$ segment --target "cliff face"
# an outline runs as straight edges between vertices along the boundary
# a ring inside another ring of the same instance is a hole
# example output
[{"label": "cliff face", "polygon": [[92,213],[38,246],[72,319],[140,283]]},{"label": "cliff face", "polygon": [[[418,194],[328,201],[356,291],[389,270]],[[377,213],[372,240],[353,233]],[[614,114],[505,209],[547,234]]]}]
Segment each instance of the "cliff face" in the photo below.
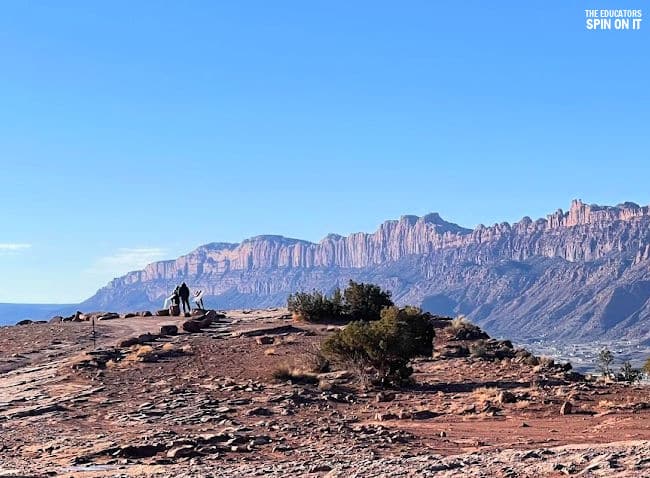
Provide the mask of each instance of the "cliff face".
[{"label": "cliff face", "polygon": [[465,313],[492,332],[520,336],[545,336],[565,338],[584,338],[615,334],[644,339],[650,338],[650,265],[650,208],[628,202],[611,208],[574,201],[568,212],[559,211],[535,222],[527,217],[512,225],[505,223],[469,230],[445,221],[435,213],[423,217],[409,216],[383,223],[374,234],[356,233],[346,237],[330,234],[317,244],[278,236],[260,236],[235,244],[214,243],[205,245],[173,261],[158,262],[114,280],[85,303],[89,307],[114,309],[156,305],[181,280],[203,289],[219,307],[252,307],[282,304],[289,292],[314,288],[326,290],[346,283],[349,278],[374,281],[392,290],[398,302],[416,303],[440,313]]}]

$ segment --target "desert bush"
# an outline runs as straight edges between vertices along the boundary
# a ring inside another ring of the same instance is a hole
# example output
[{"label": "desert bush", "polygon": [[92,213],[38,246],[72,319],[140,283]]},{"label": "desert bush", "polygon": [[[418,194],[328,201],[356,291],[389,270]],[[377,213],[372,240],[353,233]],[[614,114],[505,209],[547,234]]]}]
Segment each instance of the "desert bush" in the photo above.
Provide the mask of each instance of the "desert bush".
[{"label": "desert bush", "polygon": [[496,401],[499,392],[498,388],[494,387],[481,387],[476,389],[472,392],[472,396],[475,401],[480,402],[492,401],[492,402]]},{"label": "desert bush", "polygon": [[350,281],[347,288],[342,292],[337,288],[329,296],[319,291],[301,292],[289,295],[287,303],[288,309],[296,319],[317,323],[331,321],[370,320],[378,320],[382,309],[393,305],[390,292],[384,291],[378,286],[371,284],[358,283]]},{"label": "desert bush", "polygon": [[544,368],[551,368],[555,366],[555,362],[553,358],[546,356],[542,356],[538,358],[539,362],[539,365]]},{"label": "desert bush", "polygon": [[450,337],[451,340],[477,340],[490,338],[489,336],[477,326],[468,321],[465,317],[461,315],[451,321],[450,325],[445,328],[445,330]]},{"label": "desert bush", "polygon": [[304,355],[304,360],[305,365],[310,371],[318,373],[324,373],[330,371],[330,363],[328,359],[324,356],[319,345],[313,344],[305,350]]},{"label": "desert bush", "polygon": [[379,319],[382,309],[393,306],[390,291],[384,291],[378,286],[373,284],[357,283],[350,280],[348,286],[343,292],[345,313],[349,316],[351,320],[365,320],[367,321]]},{"label": "desert bush", "polygon": [[621,367],[619,372],[616,378],[620,381],[626,382],[631,384],[641,380],[642,376],[642,371],[639,369],[633,368],[629,361],[625,361]]},{"label": "desert bush", "polygon": [[459,315],[459,316],[451,320],[450,324],[448,327],[452,330],[459,330],[466,327],[471,324],[466,318],[464,315]]},{"label": "desert bush", "polygon": [[612,374],[610,366],[614,359],[612,352],[608,348],[603,348],[599,353],[597,359],[597,364],[598,368],[601,372],[604,377],[611,377]]},{"label": "desert bush", "polygon": [[408,365],[411,359],[418,356],[431,356],[433,345],[434,331],[427,314],[423,314],[420,309],[412,307],[399,308],[392,306],[382,310],[378,321],[354,321],[325,340],[320,348],[325,357],[355,371],[363,382],[369,369],[374,378],[374,382],[384,384],[401,384],[409,378],[413,371]]},{"label": "desert bush", "polygon": [[335,293],[330,297],[318,291],[315,290],[310,293],[304,292],[299,292],[289,295],[287,303],[288,309],[292,314],[299,319],[311,322],[322,322],[339,318],[343,312],[341,302],[337,303],[336,297],[341,295]]}]

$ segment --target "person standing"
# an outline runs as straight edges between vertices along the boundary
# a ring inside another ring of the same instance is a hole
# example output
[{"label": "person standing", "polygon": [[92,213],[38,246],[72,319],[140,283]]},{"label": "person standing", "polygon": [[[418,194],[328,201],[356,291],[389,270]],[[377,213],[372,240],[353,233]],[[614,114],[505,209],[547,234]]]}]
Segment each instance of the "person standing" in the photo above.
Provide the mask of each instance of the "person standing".
[{"label": "person standing", "polygon": [[194,300],[197,305],[198,309],[204,310],[203,298],[203,294],[204,295],[202,290],[195,290],[194,295]]},{"label": "person standing", "polygon": [[179,286],[176,286],[174,290],[170,296],[165,299],[163,307],[164,309],[168,308],[168,304],[178,306],[180,302],[179,297]]},{"label": "person standing", "polygon": [[184,315],[191,312],[191,308],[189,302],[190,292],[189,288],[184,281],[179,288],[179,294],[181,301]]}]

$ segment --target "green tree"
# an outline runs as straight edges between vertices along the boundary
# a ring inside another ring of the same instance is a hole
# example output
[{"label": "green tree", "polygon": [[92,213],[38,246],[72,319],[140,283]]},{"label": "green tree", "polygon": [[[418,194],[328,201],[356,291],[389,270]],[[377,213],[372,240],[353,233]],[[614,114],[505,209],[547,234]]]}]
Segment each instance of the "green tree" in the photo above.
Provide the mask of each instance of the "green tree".
[{"label": "green tree", "polygon": [[311,322],[365,320],[379,320],[382,309],[394,305],[390,299],[390,292],[381,290],[379,286],[351,281],[343,293],[337,288],[328,296],[319,291],[305,292],[299,292],[289,295],[287,302],[288,309],[297,318]]},{"label": "green tree", "polygon": [[381,312],[383,308],[392,306],[394,305],[391,299],[391,293],[388,291],[384,291],[378,286],[373,284],[359,283],[350,280],[348,286],[344,291],[344,300],[346,312],[349,316],[351,320],[379,320]]},{"label": "green tree", "polygon": [[605,377],[611,377],[611,370],[610,366],[614,359],[612,352],[606,347],[600,351],[598,356],[597,361],[598,368]]},{"label": "green tree", "polygon": [[327,296],[315,290],[310,293],[300,292],[289,295],[287,302],[288,310],[300,319],[313,322],[320,322],[329,320],[337,317],[341,315],[340,306],[337,307]]},{"label": "green tree", "polygon": [[358,370],[373,369],[376,382],[384,384],[401,384],[414,372],[408,364],[411,359],[418,356],[431,356],[433,346],[434,330],[428,314],[423,314],[420,309],[412,307],[399,308],[392,306],[382,310],[380,320],[374,321],[353,321],[343,329],[338,331],[323,342],[321,349],[324,356],[334,362],[342,363],[346,367]]},{"label": "green tree", "polygon": [[621,367],[618,376],[619,380],[629,383],[634,383],[640,380],[643,372],[639,369],[633,368],[630,361],[625,361]]}]

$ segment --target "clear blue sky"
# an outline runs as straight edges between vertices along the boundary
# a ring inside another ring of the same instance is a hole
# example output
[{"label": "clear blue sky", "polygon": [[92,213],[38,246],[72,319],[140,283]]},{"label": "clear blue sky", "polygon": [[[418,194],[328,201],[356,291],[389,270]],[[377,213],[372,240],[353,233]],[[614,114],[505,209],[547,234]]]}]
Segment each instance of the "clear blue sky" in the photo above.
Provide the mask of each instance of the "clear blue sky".
[{"label": "clear blue sky", "polygon": [[466,227],[545,215],[577,198],[596,203],[650,202],[650,7],[640,31],[586,31],[583,8],[644,8],[646,2],[616,1],[417,1],[331,1],[139,2],[2,2],[0,18],[0,219],[0,302],[66,302],[83,300],[112,278],[154,259],[173,258],[209,241],[238,241],[257,234],[274,233],[316,241],[329,232],[372,231],[385,219],[434,211]]}]

